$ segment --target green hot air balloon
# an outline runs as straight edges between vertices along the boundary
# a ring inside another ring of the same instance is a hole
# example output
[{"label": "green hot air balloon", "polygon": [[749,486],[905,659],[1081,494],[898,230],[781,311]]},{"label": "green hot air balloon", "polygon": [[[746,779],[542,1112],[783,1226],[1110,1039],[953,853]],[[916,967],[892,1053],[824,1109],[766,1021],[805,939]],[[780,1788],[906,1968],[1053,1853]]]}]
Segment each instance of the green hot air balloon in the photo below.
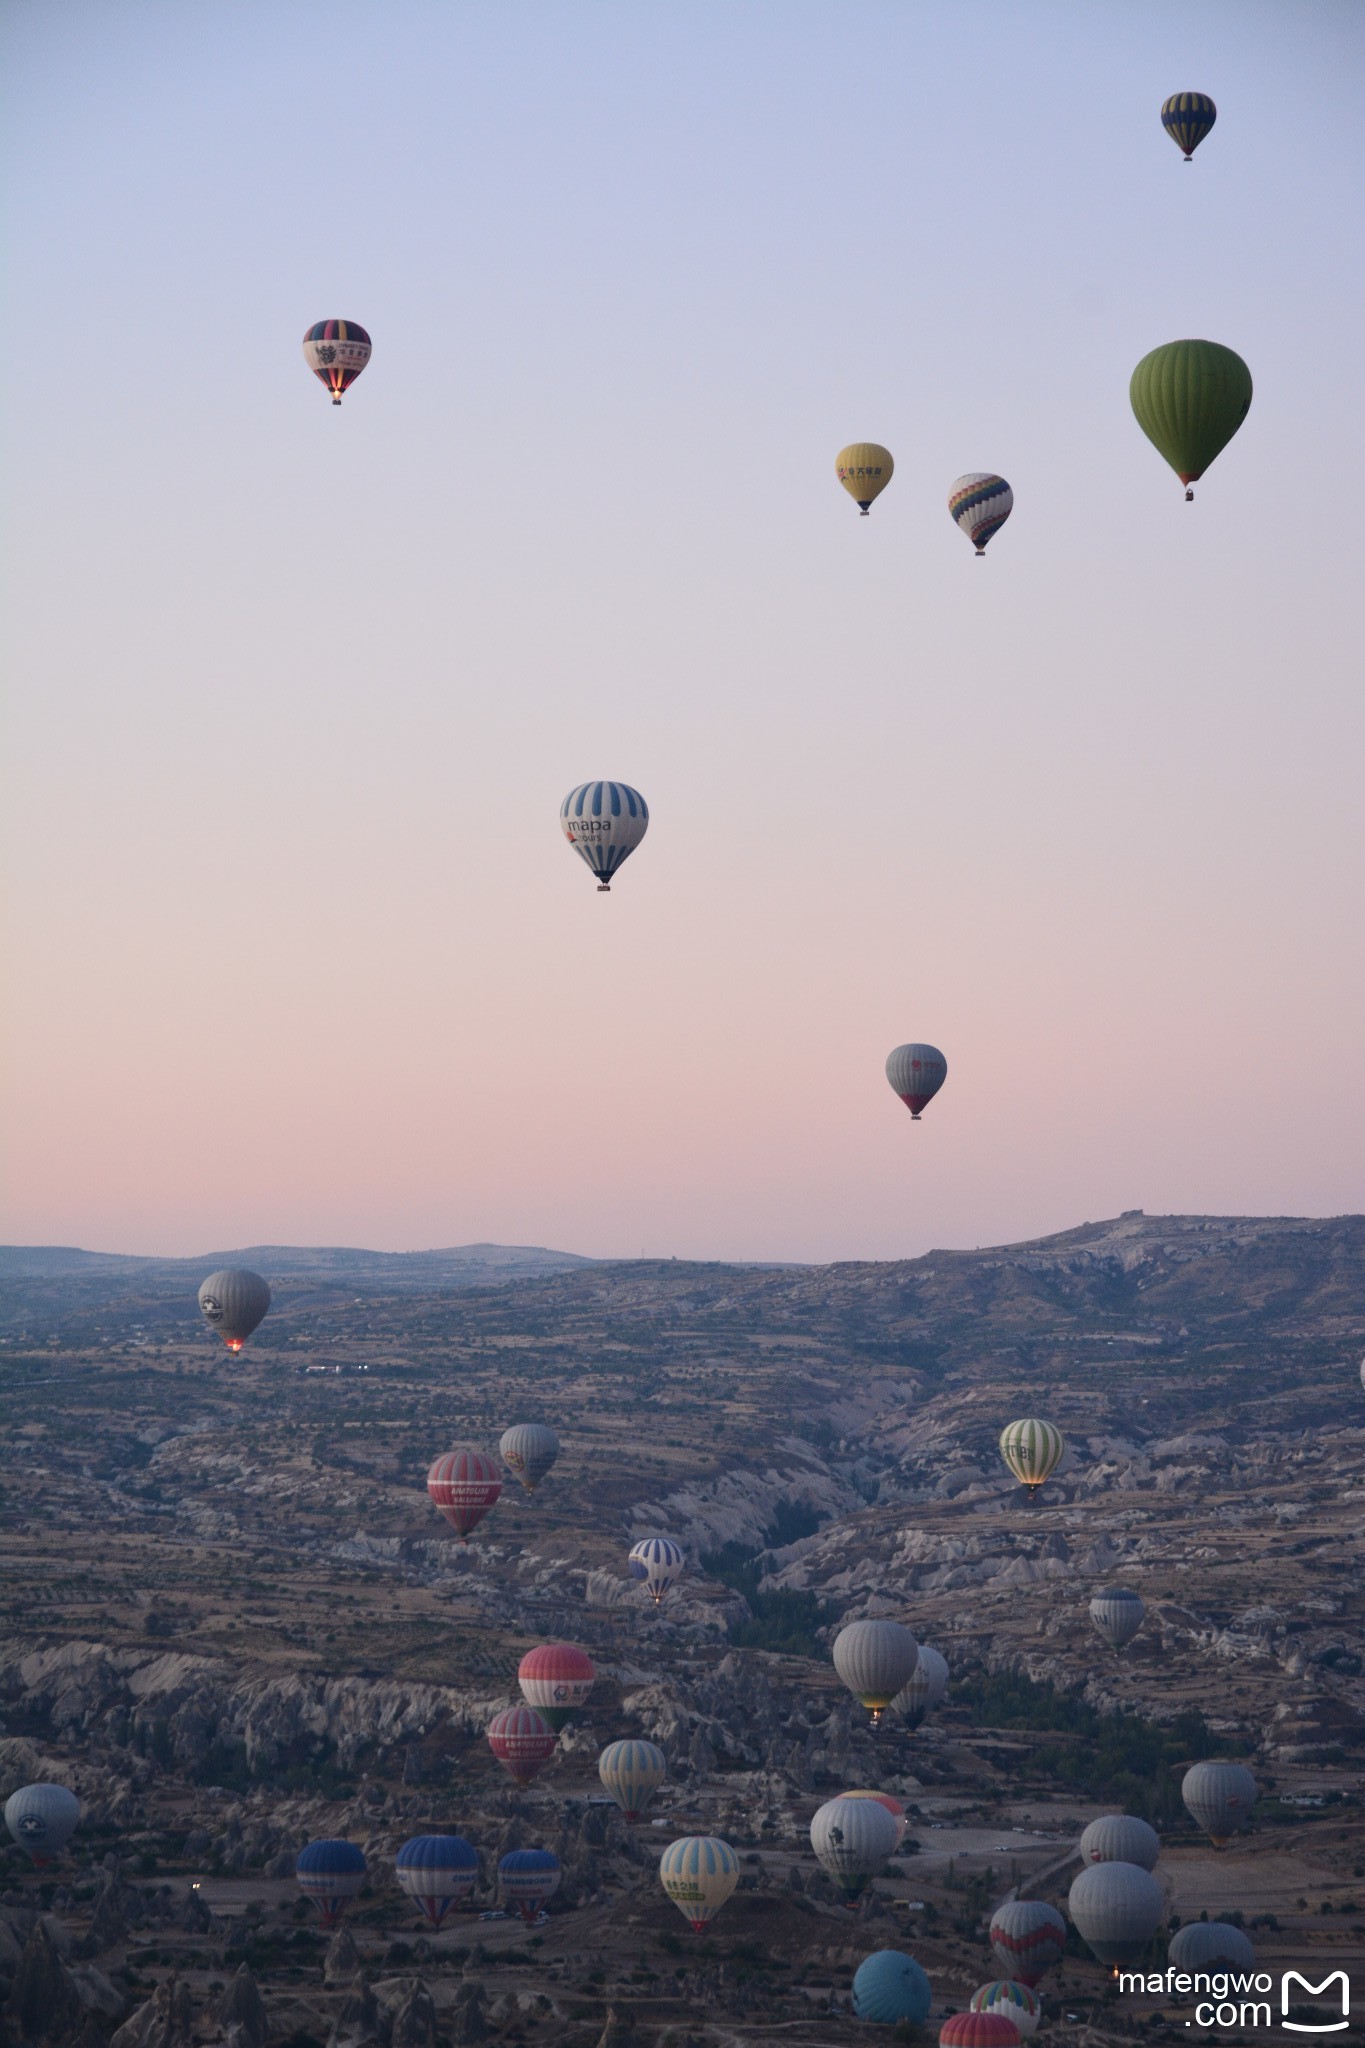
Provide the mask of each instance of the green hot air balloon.
[{"label": "green hot air balloon", "polygon": [[1250,369],[1234,351],[1212,341],[1183,339],[1154,349],[1139,362],[1130,380],[1130,402],[1139,425],[1186,487],[1186,501],[1193,500],[1192,483],[1198,480],[1237,431],[1249,410],[1253,389]]}]

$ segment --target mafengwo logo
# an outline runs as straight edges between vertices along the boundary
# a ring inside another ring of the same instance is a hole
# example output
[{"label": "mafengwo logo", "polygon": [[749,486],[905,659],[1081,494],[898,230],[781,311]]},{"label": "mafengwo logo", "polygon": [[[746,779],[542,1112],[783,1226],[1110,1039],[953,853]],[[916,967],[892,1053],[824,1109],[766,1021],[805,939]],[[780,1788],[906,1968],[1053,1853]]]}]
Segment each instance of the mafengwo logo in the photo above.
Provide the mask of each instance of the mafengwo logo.
[{"label": "mafengwo logo", "polygon": [[1196,1996],[1194,2016],[1184,2024],[1200,2029],[1276,2027],[1301,2036],[1334,2034],[1349,2028],[1351,2004],[1349,1975],[1343,1970],[1334,1971],[1317,1984],[1293,1969],[1283,1972],[1279,1982],[1278,2014],[1274,2009],[1275,1978],[1268,1972],[1182,1972],[1169,1967],[1163,1972],[1119,1973],[1119,1994],[1139,1995]]}]

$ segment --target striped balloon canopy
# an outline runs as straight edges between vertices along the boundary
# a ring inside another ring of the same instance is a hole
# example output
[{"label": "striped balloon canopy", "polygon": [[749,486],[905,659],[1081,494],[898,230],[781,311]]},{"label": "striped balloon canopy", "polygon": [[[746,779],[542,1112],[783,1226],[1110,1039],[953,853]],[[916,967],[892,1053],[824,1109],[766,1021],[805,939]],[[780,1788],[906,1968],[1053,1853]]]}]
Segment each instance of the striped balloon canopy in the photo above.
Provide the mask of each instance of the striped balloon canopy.
[{"label": "striped balloon canopy", "polygon": [[1012,1900],[997,1908],[990,1921],[989,1938],[996,1960],[1009,1977],[1035,1988],[1045,1972],[1060,1961],[1065,1951],[1067,1927],[1062,1915],[1046,1902],[1034,1900]]},{"label": "striped balloon canopy", "polygon": [[952,486],[948,498],[948,508],[954,521],[972,543],[978,557],[984,556],[986,546],[1010,515],[1014,502],[1012,488],[1003,478],[992,473],[968,473],[958,478]]},{"label": "striped balloon canopy", "polygon": [[417,1904],[431,1925],[440,1928],[452,1905],[471,1890],[479,1874],[478,1853],[463,1837],[448,1835],[424,1835],[404,1841],[395,1858],[395,1872],[400,1889]]},{"label": "striped balloon canopy", "polygon": [[366,1860],[359,1847],[343,1839],[327,1838],[309,1843],[296,1858],[296,1879],[301,1892],[317,1904],[324,1927],[331,1928],[337,1924],[347,1899],[356,1896],[365,1884]]},{"label": "striped balloon canopy", "polygon": [[557,1736],[543,1716],[535,1709],[525,1705],[517,1705],[503,1710],[494,1716],[487,1729],[487,1739],[492,1752],[518,1785],[524,1786],[530,1783],[553,1754],[557,1745]]},{"label": "striped balloon canopy", "polygon": [[556,1854],[543,1848],[516,1849],[503,1856],[498,1867],[498,1881],[503,1894],[516,1905],[524,1921],[533,1922],[545,1902],[558,1888],[562,1875],[560,1860]]},{"label": "striped balloon canopy", "polygon": [[628,1555],[628,1567],[632,1577],[643,1580],[657,1608],[684,1570],[684,1552],[672,1539],[657,1535],[644,1538],[633,1545]]},{"label": "striped balloon canopy", "polygon": [[700,1932],[725,1904],[738,1884],[739,1864],[734,1849],[717,1837],[684,1837],[667,1846],[661,1858],[659,1872],[662,1888],[683,1914],[695,1932]]},{"label": "striped balloon canopy", "polygon": [[1002,1458],[1015,1477],[1034,1495],[1060,1463],[1065,1451],[1065,1442],[1061,1432],[1049,1422],[1035,1418],[1025,1418],[1009,1423],[1001,1433],[999,1447]]},{"label": "striped balloon canopy", "polygon": [[636,1820],[657,1788],[667,1778],[667,1764],[664,1752],[652,1743],[641,1739],[623,1739],[608,1745],[599,1756],[599,1777],[605,1789],[616,1801],[629,1821]]},{"label": "striped balloon canopy", "polygon": [[527,1704],[538,1710],[553,1729],[560,1729],[589,1698],[595,1679],[595,1668],[590,1657],[576,1645],[551,1644],[535,1647],[522,1658],[518,1673],[519,1685]]},{"label": "striped balloon canopy", "polygon": [[561,805],[560,822],[566,838],[597,877],[599,892],[609,892],[614,874],[642,841],[649,826],[648,807],[640,793],[624,783],[602,780],[582,784],[568,794]]},{"label": "striped balloon canopy", "polygon": [[333,404],[339,406],[344,393],[367,366],[372,350],[371,337],[357,322],[335,318],[316,322],[306,333],[303,340],[303,350],[306,363],[331,394]]},{"label": "striped balloon canopy", "polygon": [[1194,151],[1207,136],[1215,124],[1217,116],[1214,102],[1208,95],[1198,92],[1187,91],[1174,94],[1163,103],[1161,117],[1163,128],[1181,150],[1186,162],[1190,162]]},{"label": "striped balloon canopy", "polygon": [[969,2011],[950,2015],[941,2026],[938,2038],[941,2048],[1017,2048],[1022,2036],[1017,2024],[1000,2009],[986,2011]]},{"label": "striped balloon canopy", "polygon": [[1137,1592],[1121,1588],[1107,1588],[1095,1593],[1089,1604],[1090,1619],[1097,1630],[1111,1645],[1117,1656],[1140,1629],[1146,1612],[1145,1603]]},{"label": "striped balloon canopy", "polygon": [[969,2001],[969,2009],[974,2012],[1000,2013],[1013,2022],[1021,2037],[1028,2038],[1036,2032],[1042,2020],[1042,2003],[1036,1992],[1020,1982],[1010,1979],[997,1979],[980,1986]]},{"label": "striped balloon canopy", "polygon": [[477,1450],[462,1448],[447,1453],[435,1460],[428,1473],[427,1484],[431,1499],[462,1541],[467,1541],[470,1534],[501,1496],[502,1482],[494,1461]]}]

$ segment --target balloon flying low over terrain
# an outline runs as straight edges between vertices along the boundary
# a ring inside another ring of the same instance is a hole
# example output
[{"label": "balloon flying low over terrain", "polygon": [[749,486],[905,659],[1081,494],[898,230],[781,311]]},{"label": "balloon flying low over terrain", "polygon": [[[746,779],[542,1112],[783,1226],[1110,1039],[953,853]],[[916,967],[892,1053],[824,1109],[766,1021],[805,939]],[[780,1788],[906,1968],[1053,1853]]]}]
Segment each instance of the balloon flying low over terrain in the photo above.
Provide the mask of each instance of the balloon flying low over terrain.
[{"label": "balloon flying low over terrain", "polygon": [[835,1638],[831,1652],[836,1672],[849,1691],[869,1710],[873,1727],[879,1723],[883,1712],[908,1682],[918,1664],[919,1646],[909,1628],[887,1618],[860,1619],[845,1626]]},{"label": "balloon flying low over terrain", "polygon": [[1213,341],[1180,340],[1154,349],[1137,364],[1130,382],[1130,402],[1139,426],[1186,487],[1186,500],[1193,500],[1192,488],[1237,432],[1249,411],[1253,389],[1250,368],[1233,350]]},{"label": "balloon flying low over terrain", "polygon": [[950,1676],[948,1664],[939,1651],[925,1643],[919,1643],[916,1666],[910,1677],[892,1701],[892,1706],[911,1729],[918,1728],[943,1700],[947,1692]]},{"label": "balloon flying low over terrain", "polygon": [[900,1838],[894,1816],[874,1800],[838,1796],[818,1808],[810,1823],[810,1839],[817,1861],[842,1889],[848,1902],[852,1904],[895,1852]]},{"label": "balloon flying low over terrain", "polygon": [[558,1888],[562,1876],[560,1858],[553,1852],[540,1848],[511,1850],[501,1858],[498,1868],[498,1882],[503,1894],[516,1906],[523,1920],[533,1921],[547,1900]]},{"label": "balloon flying low over terrain", "polygon": [[1013,2023],[1022,2039],[1029,2039],[1038,2029],[1042,2020],[1042,2003],[1037,1993],[1017,1980],[997,1979],[982,1985],[973,1994],[968,2007],[973,2012],[1001,2014]]},{"label": "balloon flying low over terrain", "polygon": [[873,502],[890,482],[894,469],[894,461],[890,451],[878,444],[860,443],[844,447],[836,458],[836,477],[857,504],[862,516],[868,516]]},{"label": "balloon flying low over terrain", "polygon": [[540,1712],[551,1727],[558,1730],[571,1719],[575,1711],[586,1703],[595,1682],[595,1667],[586,1652],[571,1644],[540,1645],[527,1653],[520,1662],[518,1680],[525,1702]]},{"label": "balloon flying low over terrain", "polygon": [[41,1867],[62,1849],[77,1827],[81,1814],[80,1802],[67,1787],[50,1781],[42,1781],[22,1787],[7,1798],[4,1810],[5,1823],[10,1835],[28,1854],[35,1865]]},{"label": "balloon flying low over terrain", "polygon": [[739,1862],[734,1850],[720,1838],[690,1836],[675,1841],[664,1850],[658,1871],[664,1891],[683,1914],[695,1932],[700,1932],[727,1902],[739,1880]]},{"label": "balloon flying low over terrain", "polygon": [[1180,1927],[1171,1937],[1168,1948],[1168,1961],[1178,1970],[1189,1972],[1219,1969],[1252,1970],[1255,1966],[1255,1949],[1249,1937],[1239,1927],[1224,1921],[1192,1921]]},{"label": "balloon flying low over terrain", "polygon": [[1053,1424],[1038,1418],[1021,1418],[1006,1426],[999,1439],[1000,1454],[1008,1468],[1031,1495],[1035,1495],[1059,1464],[1065,1452],[1065,1443],[1061,1433]]},{"label": "balloon flying low over terrain", "polygon": [[317,1904],[324,1928],[336,1927],[347,1900],[359,1894],[366,1880],[366,1860],[359,1847],[345,1839],[327,1838],[313,1841],[300,1852],[296,1860],[296,1878],[301,1893]]},{"label": "balloon flying low over terrain", "polygon": [[1128,1589],[1115,1587],[1103,1589],[1093,1596],[1089,1604],[1090,1619],[1099,1633],[1118,1654],[1140,1629],[1146,1612],[1145,1604],[1140,1595]]},{"label": "balloon flying low over terrain", "polygon": [[667,1764],[664,1752],[651,1742],[633,1738],[619,1740],[607,1746],[600,1754],[598,1768],[600,1781],[615,1800],[629,1822],[637,1820],[655,1790],[667,1779]]},{"label": "balloon flying low over terrain", "polygon": [[371,356],[372,346],[369,334],[355,322],[343,319],[331,319],[315,323],[306,333],[303,342],[304,360],[332,395],[332,404],[340,406],[343,394],[363,371]]},{"label": "balloon flying low over terrain", "polygon": [[267,1282],[259,1275],[247,1269],[223,1269],[210,1275],[202,1282],[198,1292],[199,1306],[208,1324],[221,1335],[231,1352],[238,1352],[264,1318],[271,1304],[271,1291]]},{"label": "balloon flying low over terrain", "polygon": [[649,825],[649,809],[640,793],[624,783],[601,780],[578,786],[564,797],[559,818],[566,838],[598,879],[599,893],[610,892],[611,882],[623,863],[642,842]]},{"label": "balloon flying low over terrain", "polygon": [[490,1749],[518,1786],[524,1787],[531,1782],[554,1753],[557,1745],[557,1736],[540,1711],[520,1703],[500,1711],[488,1725],[487,1738]]},{"label": "balloon flying low over terrain", "polygon": [[1089,1823],[1080,1836],[1079,1851],[1083,1863],[1128,1862],[1151,1872],[1160,1854],[1160,1840],[1155,1830],[1140,1818],[1127,1815],[1104,1815]]},{"label": "balloon flying low over terrain", "polygon": [[558,1459],[561,1448],[559,1438],[553,1429],[541,1423],[515,1424],[503,1433],[499,1443],[499,1455],[527,1493],[533,1493]]},{"label": "balloon flying low over terrain", "polygon": [[444,1454],[433,1462],[427,1476],[427,1487],[432,1500],[463,1543],[469,1536],[501,1496],[502,1483],[493,1460],[473,1449],[460,1448]]},{"label": "balloon flying low over terrain", "polygon": [[439,1929],[452,1905],[470,1892],[480,1872],[477,1850],[463,1837],[452,1835],[423,1835],[404,1841],[395,1858],[395,1873],[400,1889],[417,1904],[430,1924]]},{"label": "balloon flying low over terrain", "polygon": [[991,1919],[989,1932],[992,1951],[1005,1974],[1032,1988],[1036,1987],[1047,1970],[1060,1961],[1065,1951],[1067,1932],[1065,1920],[1055,1908],[1042,1901],[1008,1901],[996,1910]]},{"label": "balloon flying low over terrain", "polygon": [[1144,1954],[1164,1915],[1162,1888],[1148,1870],[1126,1862],[1105,1862],[1088,1865],[1073,1882],[1068,1897],[1068,1909],[1077,1929],[1099,1961],[1112,1964],[1138,1961]]},{"label": "balloon flying low over terrain", "polygon": [[1182,1800],[1191,1816],[1208,1835],[1215,1847],[1221,1848],[1246,1824],[1257,1797],[1258,1789],[1253,1775],[1244,1765],[1215,1759],[1197,1762],[1185,1774],[1181,1784]]},{"label": "balloon flying low over terrain", "polygon": [[910,1956],[896,1950],[879,1950],[863,1959],[855,1972],[852,1987],[852,2004],[855,2017],[873,2023],[893,2026],[903,2023],[913,2027],[920,2027],[928,2017],[933,2000],[930,1980],[921,1966]]},{"label": "balloon flying low over terrain", "polygon": [[681,1578],[684,1568],[684,1554],[680,1546],[667,1537],[655,1535],[642,1539],[633,1545],[628,1555],[628,1567],[633,1578],[643,1581],[656,1607],[661,1604],[670,1589]]}]

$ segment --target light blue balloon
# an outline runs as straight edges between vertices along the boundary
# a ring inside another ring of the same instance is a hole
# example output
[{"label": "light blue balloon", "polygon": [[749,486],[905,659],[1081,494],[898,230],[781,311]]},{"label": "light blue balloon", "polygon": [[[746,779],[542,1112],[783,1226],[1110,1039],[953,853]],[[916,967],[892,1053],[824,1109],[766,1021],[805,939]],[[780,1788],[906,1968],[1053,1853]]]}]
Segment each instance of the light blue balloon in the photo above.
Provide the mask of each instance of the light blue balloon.
[{"label": "light blue balloon", "polygon": [[881,1950],[873,1953],[860,1964],[853,1979],[852,1996],[854,2013],[858,2018],[890,2026],[904,2020],[917,2027],[927,2019],[933,2001],[930,1980],[920,1965],[910,1956],[894,1950]]}]

